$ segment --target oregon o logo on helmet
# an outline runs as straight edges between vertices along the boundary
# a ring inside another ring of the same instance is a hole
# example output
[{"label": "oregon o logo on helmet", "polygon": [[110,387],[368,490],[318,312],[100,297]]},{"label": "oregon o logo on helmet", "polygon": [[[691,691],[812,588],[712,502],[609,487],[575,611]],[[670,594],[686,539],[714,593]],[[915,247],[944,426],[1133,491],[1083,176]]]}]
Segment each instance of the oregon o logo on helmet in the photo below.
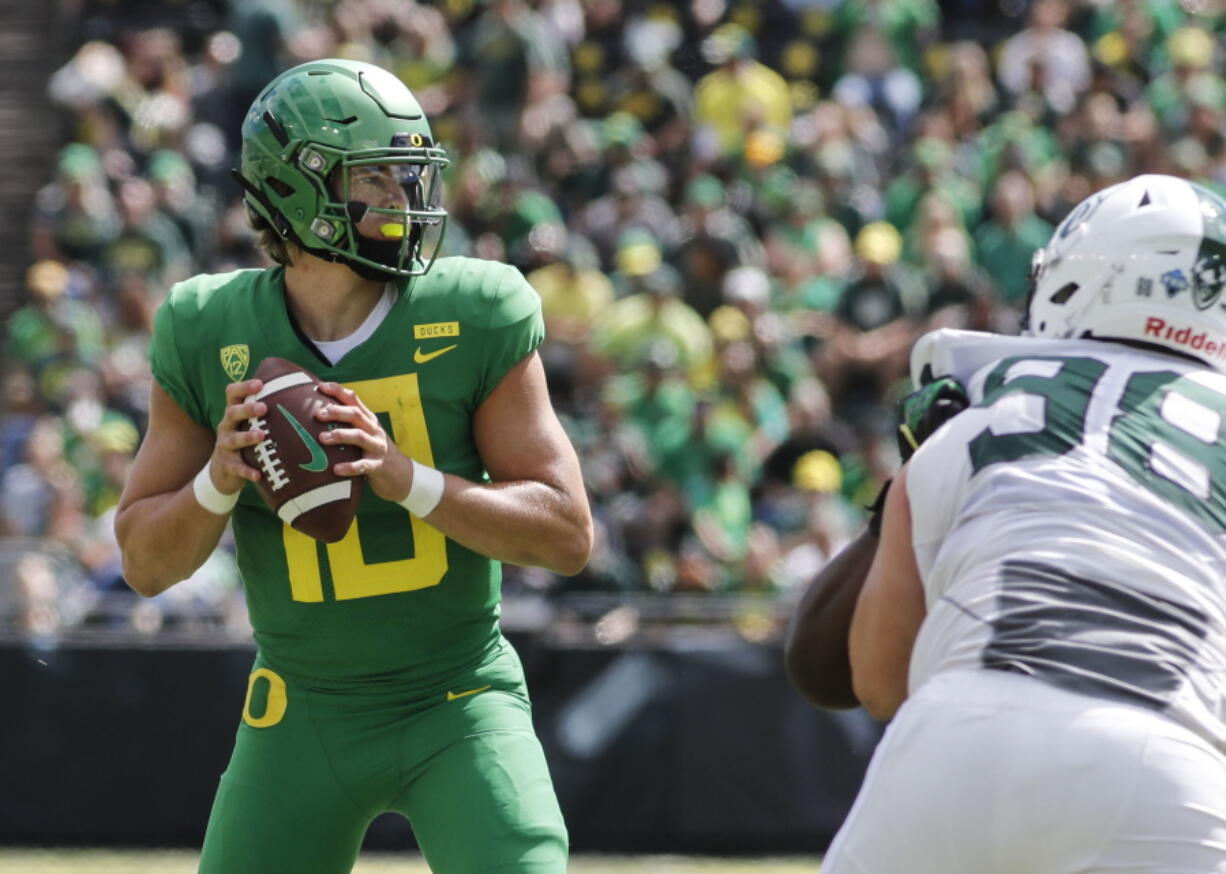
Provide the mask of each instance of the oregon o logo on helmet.
[{"label": "oregon o logo on helmet", "polygon": [[398,132],[392,137],[391,144],[392,147],[407,147],[420,148],[424,147],[429,148],[432,144],[430,139],[427,135],[415,131],[413,132]]}]

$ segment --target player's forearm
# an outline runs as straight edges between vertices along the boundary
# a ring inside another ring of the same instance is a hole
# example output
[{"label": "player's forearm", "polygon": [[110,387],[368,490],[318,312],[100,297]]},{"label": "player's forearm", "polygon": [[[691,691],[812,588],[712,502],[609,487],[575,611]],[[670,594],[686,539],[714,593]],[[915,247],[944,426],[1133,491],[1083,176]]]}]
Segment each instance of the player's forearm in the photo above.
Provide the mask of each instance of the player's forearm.
[{"label": "player's forearm", "polygon": [[830,709],[844,709],[858,706],[859,702],[853,689],[848,643],[851,623],[858,597],[877,547],[878,537],[866,530],[826,564],[803,594],[790,628],[785,653],[786,666],[793,685],[817,706]]},{"label": "player's forearm", "polygon": [[562,575],[575,575],[586,565],[592,547],[592,525],[585,495],[574,496],[563,488],[537,481],[521,481],[478,485],[459,477],[447,474],[444,497],[426,520],[452,540],[489,557],[514,564],[541,567]]},{"label": "player's forearm", "polygon": [[115,522],[115,529],[122,555],[124,579],[133,590],[146,597],[153,597],[194,573],[215,549],[225,528],[228,517],[208,512],[197,502],[190,483],[176,492],[154,495],[134,502],[118,511]]}]

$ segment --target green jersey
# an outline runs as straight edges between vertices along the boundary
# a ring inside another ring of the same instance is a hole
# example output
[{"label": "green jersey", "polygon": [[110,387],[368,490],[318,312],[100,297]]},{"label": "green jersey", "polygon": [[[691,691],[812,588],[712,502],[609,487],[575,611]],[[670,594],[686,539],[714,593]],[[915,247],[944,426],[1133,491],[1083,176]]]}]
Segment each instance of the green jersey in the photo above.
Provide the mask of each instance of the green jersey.
[{"label": "green jersey", "polygon": [[[330,367],[297,334],[286,310],[282,268],[197,276],[174,286],[157,315],[151,351],[152,371],[159,384],[194,421],[213,430],[224,414],[226,384],[248,377],[265,356],[285,357],[324,379],[348,385],[376,415],[397,447],[415,460],[475,482],[487,478],[472,435],[472,415],[509,369],[539,346],[544,332],[538,295],[515,268],[475,259],[439,259],[429,274],[400,282],[398,299],[375,333]],[[415,689],[428,694],[454,673],[485,660],[500,643],[499,623],[500,564],[458,544],[399,506],[364,490],[355,523],[342,541],[325,545],[283,524],[250,483],[242,491],[232,522],[250,617],[265,662],[287,678],[316,689]]]}]

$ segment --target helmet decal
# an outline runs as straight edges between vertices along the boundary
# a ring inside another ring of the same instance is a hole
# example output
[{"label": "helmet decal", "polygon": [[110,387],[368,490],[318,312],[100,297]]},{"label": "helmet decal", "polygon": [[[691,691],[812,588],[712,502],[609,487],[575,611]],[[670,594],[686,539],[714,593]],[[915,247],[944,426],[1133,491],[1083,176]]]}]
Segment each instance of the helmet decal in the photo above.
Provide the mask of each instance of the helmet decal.
[{"label": "helmet decal", "polygon": [[1191,283],[1193,299],[1197,307],[1203,310],[1213,306],[1226,290],[1226,201],[1201,186],[1195,186],[1204,224],[1202,241],[1191,271]]},{"label": "helmet decal", "polygon": [[1068,238],[1076,228],[1088,221],[1102,204],[1106,197],[1106,192],[1100,192],[1085,199],[1073,209],[1056,231],[1056,238],[1063,240]]},{"label": "helmet decal", "polygon": [[1163,274],[1160,279],[1166,291],[1168,299],[1172,298],[1185,291],[1190,287],[1182,269],[1173,269]]}]

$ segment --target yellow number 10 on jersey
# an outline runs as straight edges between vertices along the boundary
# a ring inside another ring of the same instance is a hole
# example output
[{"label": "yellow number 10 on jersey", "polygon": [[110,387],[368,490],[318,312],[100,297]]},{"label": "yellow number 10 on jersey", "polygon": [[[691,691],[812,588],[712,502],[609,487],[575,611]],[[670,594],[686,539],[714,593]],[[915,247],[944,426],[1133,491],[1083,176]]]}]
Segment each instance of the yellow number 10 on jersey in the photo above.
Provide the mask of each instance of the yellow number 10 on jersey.
[{"label": "yellow number 10 on jersey", "polygon": [[[342,540],[326,546],[336,600],[355,599],[415,590],[438,585],[448,568],[445,537],[441,532],[405,511],[406,521],[411,523],[415,555],[411,558],[368,565],[363,559],[357,519]],[[409,457],[433,467],[434,459],[422,407],[417,373],[387,378],[346,383],[374,413],[387,413],[397,447]],[[322,602],[324,598],[315,540],[285,524],[283,534],[293,601]]]}]

